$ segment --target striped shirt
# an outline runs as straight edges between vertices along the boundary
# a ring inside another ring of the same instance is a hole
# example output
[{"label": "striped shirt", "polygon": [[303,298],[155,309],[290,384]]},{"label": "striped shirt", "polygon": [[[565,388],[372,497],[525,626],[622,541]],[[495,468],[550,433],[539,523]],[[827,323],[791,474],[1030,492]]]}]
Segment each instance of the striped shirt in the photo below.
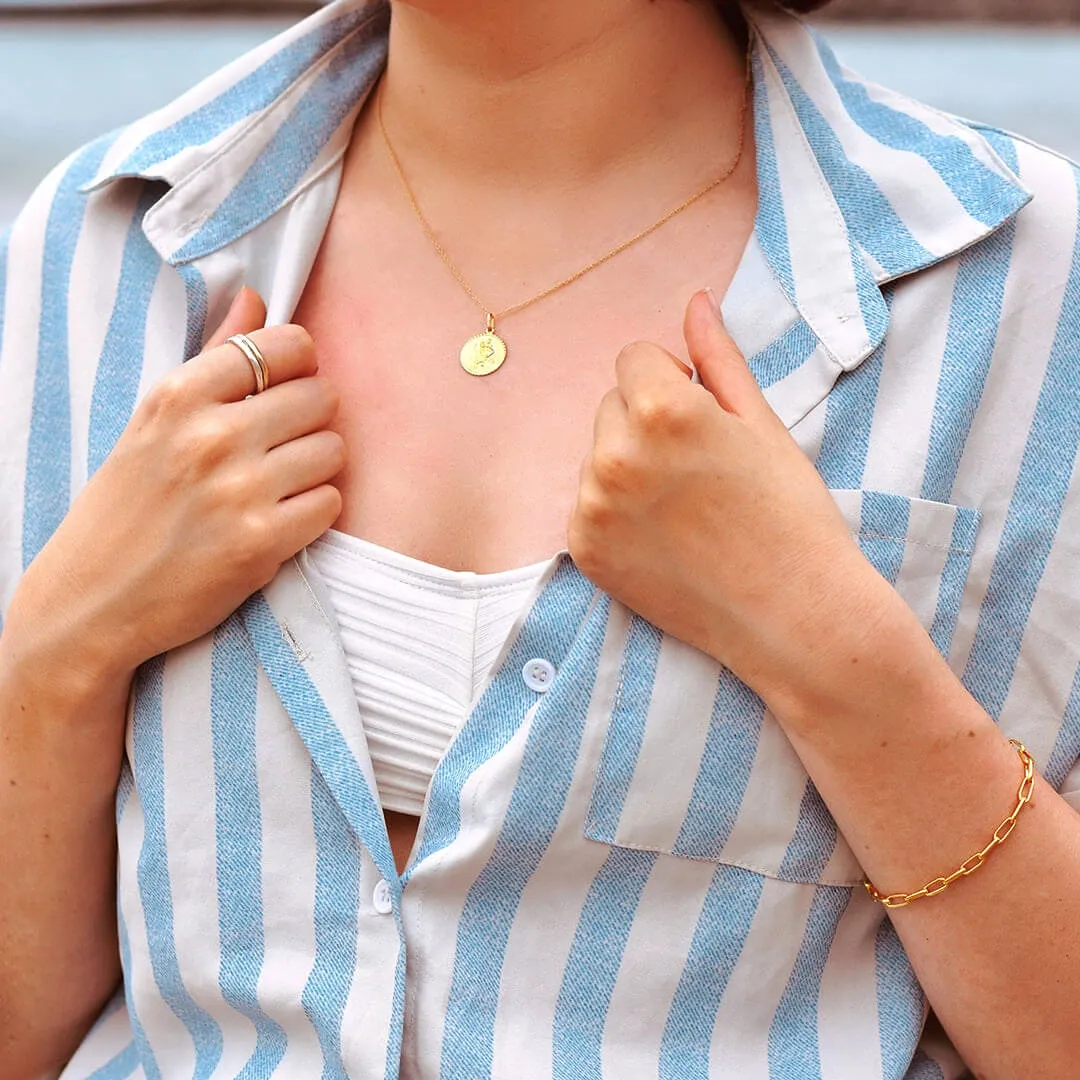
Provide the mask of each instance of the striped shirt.
[{"label": "striped shirt", "polygon": [[[758,698],[728,672],[595,589],[563,554],[535,590],[486,688],[435,771],[411,865],[397,875],[331,607],[305,551],[212,633],[142,666],[133,696],[117,803],[119,920],[125,986],[67,1067],[63,1080],[302,1077],[429,1080],[698,1080],[950,1080],[965,1070],[943,1039],[925,1034],[926,1001],[890,923],[859,887],[862,871],[787,740]],[[869,559],[909,603],[957,674],[1007,734],[1027,743],[1049,780],[1079,805],[1080,705],[1080,242],[1077,170],[1066,160],[1003,132],[960,121],[856,78],[794,17],[751,11],[760,205],[755,231],[725,302],[726,319],[772,405],[819,468]],[[46,179],[0,245],[0,607],[120,434],[146,387],[196,352],[244,281],[268,297],[271,324],[289,320],[332,210],[352,122],[385,61],[389,11],[377,0],[338,0],[158,112],[77,152]],[[557,672],[544,689],[522,675],[538,659]]]}]

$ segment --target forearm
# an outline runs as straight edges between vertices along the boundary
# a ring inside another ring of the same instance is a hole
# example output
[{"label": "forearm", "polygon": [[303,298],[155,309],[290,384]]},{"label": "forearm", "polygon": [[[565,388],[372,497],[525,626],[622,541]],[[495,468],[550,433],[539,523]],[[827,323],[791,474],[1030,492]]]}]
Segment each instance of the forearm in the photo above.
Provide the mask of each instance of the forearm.
[{"label": "forearm", "polygon": [[[895,593],[883,584],[868,590],[861,633],[859,612],[835,624],[822,644],[821,680],[802,702],[789,691],[779,694],[773,709],[870,879],[883,893],[909,893],[950,872],[987,844],[996,826],[1014,809],[1023,768],[1016,751],[955,677]],[[937,895],[889,913],[932,1005],[970,1067],[986,1080],[1071,1076],[1080,1055],[1080,1034],[1073,1015],[1080,995],[1080,971],[1075,957],[1080,932],[1080,817],[1040,779],[1032,805],[1022,813],[1010,839],[990,855],[981,869]]]},{"label": "forearm", "polygon": [[[1018,755],[949,669],[915,616],[864,555],[833,495],[768,403],[720,320],[713,299],[698,293],[688,307],[684,334],[703,386],[688,384],[672,356],[646,343],[626,348],[617,361],[618,388],[602,402],[569,533],[569,550],[584,574],[639,615],[715,658],[760,695],[778,720],[871,879],[885,892],[914,892],[984,848],[1000,822],[1014,807],[1022,773]],[[975,1073],[990,1080],[1073,1076],[1080,1057],[1080,1028],[1072,1016],[1080,996],[1080,968],[1075,957],[1080,929],[1080,816],[1042,782],[1011,837],[974,873],[939,895],[890,914],[932,1004]],[[903,533],[876,538],[903,544]]]},{"label": "forearm", "polygon": [[120,765],[129,680],[114,672],[107,678],[92,678],[75,663],[56,663],[40,635],[22,634],[18,619],[9,619],[0,638],[0,866],[5,867],[0,879],[0,1060],[5,1061],[5,1077],[34,1077],[60,1065],[72,1052],[117,983],[120,976],[115,907],[115,791]]}]

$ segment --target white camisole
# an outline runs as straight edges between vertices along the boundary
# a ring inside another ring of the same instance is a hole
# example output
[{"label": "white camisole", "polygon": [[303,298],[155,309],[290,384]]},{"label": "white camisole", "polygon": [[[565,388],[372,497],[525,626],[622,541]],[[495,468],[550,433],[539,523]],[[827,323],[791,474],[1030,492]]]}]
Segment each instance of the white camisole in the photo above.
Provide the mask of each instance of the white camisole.
[{"label": "white camisole", "polygon": [[416,816],[421,813],[433,771],[482,690],[516,620],[552,560],[491,575],[453,571],[412,558],[336,530],[329,530],[309,547],[309,555],[323,580],[336,614],[383,808]]}]

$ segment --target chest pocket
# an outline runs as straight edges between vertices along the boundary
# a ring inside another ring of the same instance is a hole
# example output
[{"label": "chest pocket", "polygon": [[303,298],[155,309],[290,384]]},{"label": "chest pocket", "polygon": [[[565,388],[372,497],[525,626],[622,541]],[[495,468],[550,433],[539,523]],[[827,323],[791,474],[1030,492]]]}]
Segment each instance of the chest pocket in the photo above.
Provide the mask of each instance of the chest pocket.
[{"label": "chest pocket", "polygon": [[[591,791],[585,836],[613,845],[730,864],[786,881],[854,886],[862,880],[861,869],[779,725],[750,689],[710,658],[634,616],[627,633],[609,725]],[[949,650],[980,521],[976,510],[880,492],[846,490],[832,492],[864,554],[913,609],[943,655]]]}]

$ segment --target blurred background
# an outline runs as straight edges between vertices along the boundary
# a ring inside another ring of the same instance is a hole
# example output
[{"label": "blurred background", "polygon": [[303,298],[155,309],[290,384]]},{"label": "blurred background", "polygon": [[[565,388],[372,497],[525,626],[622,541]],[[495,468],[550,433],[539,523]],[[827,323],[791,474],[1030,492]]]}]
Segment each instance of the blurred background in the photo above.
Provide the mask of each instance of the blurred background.
[{"label": "blurred background", "polygon": [[[243,0],[206,6],[194,0],[0,0],[0,231],[8,224],[36,182],[59,160],[82,143],[168,101],[210,72],[314,9],[315,0]],[[1080,0],[836,0],[817,24],[847,65],[866,76],[946,110],[1014,130],[1080,160]]]}]

